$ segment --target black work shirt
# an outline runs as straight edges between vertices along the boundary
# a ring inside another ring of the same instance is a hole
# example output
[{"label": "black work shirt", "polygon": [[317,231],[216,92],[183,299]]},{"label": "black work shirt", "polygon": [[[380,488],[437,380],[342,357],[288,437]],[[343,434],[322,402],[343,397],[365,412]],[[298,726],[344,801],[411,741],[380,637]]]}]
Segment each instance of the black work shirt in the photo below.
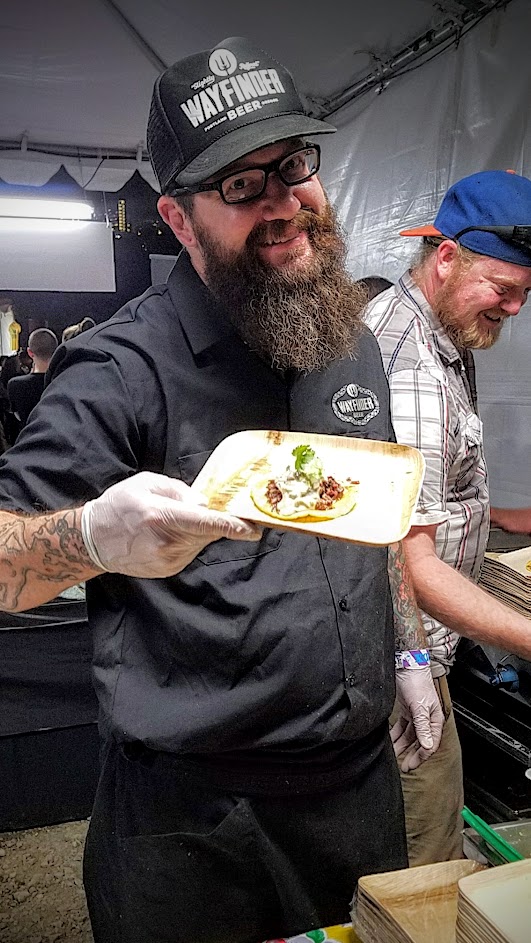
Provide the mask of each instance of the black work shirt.
[{"label": "black work shirt", "polygon": [[[360,741],[385,726],[394,697],[392,608],[387,580],[387,550],[266,528],[258,543],[223,539],[208,545],[184,571],[170,579],[138,579],[108,573],[87,583],[87,608],[94,635],[94,676],[105,728],[120,741],[139,741],[154,749],[202,754],[257,750],[309,751],[327,743]],[[116,482],[139,471],[149,470],[192,482],[214,448],[227,435],[245,429],[297,430],[392,440],[388,390],[377,342],[367,329],[360,338],[356,354],[320,372],[289,377],[273,370],[244,344],[183,253],[166,285],[151,288],[107,321],[57,349],[49,369],[50,382],[16,445],[0,459],[0,508],[51,511],[84,503]]]}]

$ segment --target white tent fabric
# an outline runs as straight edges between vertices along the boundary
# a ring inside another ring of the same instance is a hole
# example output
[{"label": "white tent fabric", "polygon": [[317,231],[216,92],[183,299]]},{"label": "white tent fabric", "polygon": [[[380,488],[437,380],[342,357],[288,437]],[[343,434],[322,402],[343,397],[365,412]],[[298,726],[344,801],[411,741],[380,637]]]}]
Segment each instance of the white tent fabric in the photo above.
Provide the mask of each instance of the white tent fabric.
[{"label": "white tent fabric", "polygon": [[[441,14],[481,6],[476,0],[381,0],[350,4],[309,0],[298,12],[274,0],[263,6],[239,0],[225,5],[205,0],[186,6],[170,0],[46,0],[5,0],[0,10],[0,38],[3,50],[0,65],[0,140],[15,142],[15,150],[0,152],[0,177],[11,183],[43,183],[63,164],[77,181],[88,188],[118,190],[136,167],[153,186],[154,180],[145,157],[145,126],[153,81],[163,65],[234,34],[247,35],[285,61],[312,102],[324,102],[351,85],[395,51],[441,21]],[[404,75],[353,101],[331,117],[339,132],[321,140],[324,154],[322,178],[351,238],[349,265],[353,275],[382,274],[394,280],[407,266],[417,242],[399,237],[399,230],[411,225],[432,222],[442,195],[453,181],[481,169],[510,168],[531,177],[531,124],[529,117],[531,5],[528,0],[513,0],[490,14],[450,48],[417,65]],[[531,504],[531,401],[527,363],[531,346],[530,305],[507,327],[497,347],[476,357],[493,503],[509,505]],[[31,154],[32,141],[71,147],[70,158]],[[104,159],[108,147],[136,155],[136,159]],[[100,149],[94,159],[75,155],[75,147]],[[28,141],[25,153],[17,141]]]},{"label": "white tent fabric", "polygon": [[[165,65],[217,43],[224,37],[243,34],[274,54],[293,71],[301,88],[313,97],[325,98],[342,89],[370,68],[375,56],[381,57],[444,19],[435,0],[371,0],[371,5],[308,0],[297,10],[280,0],[269,0],[264,6],[243,0],[202,0],[186,5],[173,0],[45,0],[5,0],[0,6],[0,140],[15,142],[15,151],[4,152],[0,166],[0,177],[10,183],[44,183],[61,163],[20,148],[20,142],[73,146],[73,157],[62,162],[79,183],[97,189],[118,190],[136,168],[154,185],[154,179],[147,160],[105,160],[100,169],[92,176],[110,148],[145,156],[145,129],[153,82]],[[101,149],[94,160],[78,157],[74,147]]]}]

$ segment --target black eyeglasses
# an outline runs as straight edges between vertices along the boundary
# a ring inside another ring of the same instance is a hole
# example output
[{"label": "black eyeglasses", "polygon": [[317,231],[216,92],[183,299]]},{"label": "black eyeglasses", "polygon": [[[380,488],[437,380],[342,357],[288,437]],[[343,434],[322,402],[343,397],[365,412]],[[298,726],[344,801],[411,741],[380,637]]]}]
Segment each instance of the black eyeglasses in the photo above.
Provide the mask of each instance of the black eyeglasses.
[{"label": "black eyeglasses", "polygon": [[510,242],[514,243],[518,246],[522,246],[528,250],[531,250],[531,225],[523,226],[471,226],[462,230],[452,237],[454,241],[457,241],[465,234],[472,231],[491,232]]},{"label": "black eyeglasses", "polygon": [[310,144],[262,167],[247,167],[211,183],[175,188],[169,192],[170,197],[185,193],[197,193],[217,190],[225,203],[231,205],[250,201],[259,198],[266,188],[268,177],[275,171],[286,186],[292,186],[305,182],[318,172],[320,165],[320,149],[318,145]]}]

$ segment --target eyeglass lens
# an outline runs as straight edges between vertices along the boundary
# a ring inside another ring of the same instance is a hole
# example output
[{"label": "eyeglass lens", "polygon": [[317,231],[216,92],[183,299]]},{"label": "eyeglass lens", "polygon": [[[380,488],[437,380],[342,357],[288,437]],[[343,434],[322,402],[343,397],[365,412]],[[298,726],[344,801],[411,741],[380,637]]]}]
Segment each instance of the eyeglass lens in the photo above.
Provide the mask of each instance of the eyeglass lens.
[{"label": "eyeglass lens", "polygon": [[316,173],[319,167],[319,156],[317,148],[311,147],[302,149],[287,156],[281,161],[268,168],[253,168],[243,169],[221,181],[221,187],[223,198],[227,203],[235,203],[256,198],[264,191],[269,173],[276,169],[282,181],[287,185],[292,185],[303,182]]},{"label": "eyeglass lens", "polygon": [[514,226],[514,232],[512,238],[513,242],[523,245],[527,250],[531,249],[531,226]]}]

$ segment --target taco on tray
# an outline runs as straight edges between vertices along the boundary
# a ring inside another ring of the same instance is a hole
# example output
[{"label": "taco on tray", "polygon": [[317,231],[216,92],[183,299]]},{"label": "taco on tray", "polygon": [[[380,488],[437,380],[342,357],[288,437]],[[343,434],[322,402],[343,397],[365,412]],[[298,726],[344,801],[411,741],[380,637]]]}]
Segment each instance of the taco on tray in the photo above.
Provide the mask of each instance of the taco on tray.
[{"label": "taco on tray", "polygon": [[339,482],[331,475],[327,475],[320,460],[309,445],[300,445],[293,449],[294,463],[274,478],[261,478],[252,483],[251,496],[254,503],[262,513],[281,520],[293,520],[320,521],[340,517],[352,511],[355,506],[359,482],[348,479]]}]

